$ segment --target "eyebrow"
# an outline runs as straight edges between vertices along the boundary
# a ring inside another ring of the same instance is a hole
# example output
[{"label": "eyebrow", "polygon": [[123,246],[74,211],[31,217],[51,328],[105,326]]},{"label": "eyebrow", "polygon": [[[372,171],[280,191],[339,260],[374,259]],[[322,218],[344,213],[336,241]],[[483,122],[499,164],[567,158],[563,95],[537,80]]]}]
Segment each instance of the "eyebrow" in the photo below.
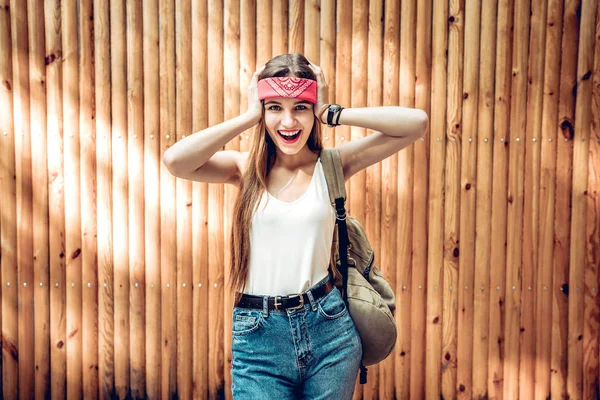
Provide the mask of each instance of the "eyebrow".
[{"label": "eyebrow", "polygon": [[[265,103],[265,106],[272,103],[274,104],[281,105],[281,103],[276,101],[269,101]],[[310,102],[306,101],[297,101],[299,102],[295,102],[294,105],[302,104],[307,103],[307,104]]]}]

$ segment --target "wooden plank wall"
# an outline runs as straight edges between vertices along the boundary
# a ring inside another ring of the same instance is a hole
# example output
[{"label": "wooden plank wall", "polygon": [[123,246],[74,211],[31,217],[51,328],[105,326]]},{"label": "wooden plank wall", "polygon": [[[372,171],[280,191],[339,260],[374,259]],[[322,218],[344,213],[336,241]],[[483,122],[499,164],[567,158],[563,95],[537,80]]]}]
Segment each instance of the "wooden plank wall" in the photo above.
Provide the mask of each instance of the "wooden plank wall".
[{"label": "wooden plank wall", "polygon": [[[161,162],[162,152],[185,136],[245,112],[247,88],[255,69],[277,54],[300,51],[324,69],[332,101],[351,107],[395,105],[424,109],[430,117],[429,133],[410,147],[359,174],[348,183],[350,212],[365,225],[382,270],[397,293],[398,342],[392,357],[369,369],[369,384],[356,386],[356,398],[420,398],[593,399],[599,398],[600,281],[600,2],[596,0],[336,0],[43,0],[0,0],[0,318],[2,337],[0,396],[4,398],[231,398],[231,294],[227,290],[231,215],[236,189],[174,179]],[[323,128],[327,148],[372,133],[361,128]],[[249,151],[250,130],[224,146],[228,149]]]}]

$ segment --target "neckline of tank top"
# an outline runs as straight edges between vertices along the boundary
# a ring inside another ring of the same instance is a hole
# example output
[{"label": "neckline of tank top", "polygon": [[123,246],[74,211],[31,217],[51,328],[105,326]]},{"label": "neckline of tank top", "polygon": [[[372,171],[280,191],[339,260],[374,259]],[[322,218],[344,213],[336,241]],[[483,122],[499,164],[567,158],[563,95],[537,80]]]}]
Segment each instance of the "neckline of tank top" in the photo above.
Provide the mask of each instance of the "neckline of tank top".
[{"label": "neckline of tank top", "polygon": [[311,189],[313,184],[314,184],[316,172],[317,172],[317,165],[318,165],[320,161],[320,157],[318,157],[317,161],[316,161],[312,176],[311,175],[311,180],[307,188],[303,194],[295,200],[294,200],[290,202],[282,200],[279,199],[274,196],[267,190],[266,191],[267,194],[269,198],[275,199],[276,201],[285,205],[292,205],[297,203],[303,199]]}]

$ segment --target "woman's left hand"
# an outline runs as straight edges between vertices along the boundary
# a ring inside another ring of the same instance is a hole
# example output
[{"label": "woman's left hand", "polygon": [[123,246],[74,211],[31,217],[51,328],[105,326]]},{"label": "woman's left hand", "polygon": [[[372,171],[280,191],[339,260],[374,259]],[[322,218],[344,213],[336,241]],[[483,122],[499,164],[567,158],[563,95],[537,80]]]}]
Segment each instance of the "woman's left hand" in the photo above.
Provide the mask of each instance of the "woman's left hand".
[{"label": "woman's left hand", "polygon": [[309,61],[310,66],[317,78],[318,89],[317,94],[317,104],[314,105],[314,112],[318,120],[324,123],[320,114],[319,116],[320,110],[322,115],[323,111],[324,113],[323,106],[328,104],[328,86],[326,81],[325,76],[321,68]]}]

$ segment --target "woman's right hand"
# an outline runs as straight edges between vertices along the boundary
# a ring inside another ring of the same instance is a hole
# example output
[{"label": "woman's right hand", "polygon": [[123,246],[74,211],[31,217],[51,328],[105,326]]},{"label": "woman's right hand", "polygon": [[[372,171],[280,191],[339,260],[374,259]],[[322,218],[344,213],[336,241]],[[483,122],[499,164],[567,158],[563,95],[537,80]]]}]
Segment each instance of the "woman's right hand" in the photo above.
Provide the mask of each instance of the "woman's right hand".
[{"label": "woman's right hand", "polygon": [[261,72],[264,70],[265,66],[263,66],[257,69],[253,76],[250,84],[248,90],[248,108],[247,113],[252,116],[253,120],[255,120],[258,124],[258,122],[262,116],[262,103],[259,99],[258,88],[258,78]]}]

